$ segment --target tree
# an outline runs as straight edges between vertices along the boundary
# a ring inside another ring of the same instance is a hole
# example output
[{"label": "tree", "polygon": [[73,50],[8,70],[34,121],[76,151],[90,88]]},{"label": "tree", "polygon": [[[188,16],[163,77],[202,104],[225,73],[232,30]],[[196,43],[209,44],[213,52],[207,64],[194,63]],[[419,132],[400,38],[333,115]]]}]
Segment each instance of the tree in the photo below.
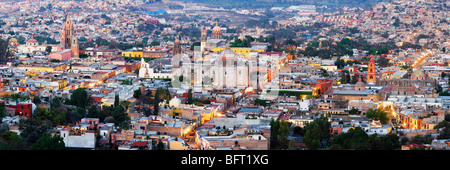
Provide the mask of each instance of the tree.
[{"label": "tree", "polygon": [[411,139],[409,142],[409,144],[431,144],[432,140],[433,140],[432,136],[428,134],[429,135],[422,136],[424,135],[417,135],[412,138]]},{"label": "tree", "polygon": [[83,109],[78,107],[77,110],[72,110],[65,112],[65,123],[74,124],[77,122],[79,122],[84,116],[83,117],[84,113],[85,110]]},{"label": "tree", "polygon": [[384,143],[382,139],[383,138],[378,137],[378,135],[376,134],[372,134],[374,135],[370,135],[368,141],[368,148],[371,150],[383,150],[384,148]]},{"label": "tree", "polygon": [[139,88],[133,92],[133,97],[137,99],[139,99],[142,93],[141,90],[141,88]]},{"label": "tree", "polygon": [[279,125],[279,120],[276,120],[276,121],[272,119],[270,123],[271,130],[270,143],[270,148],[273,149],[279,148],[278,147],[278,140],[277,142],[276,138],[278,135],[279,131],[278,131],[280,124]]},{"label": "tree", "polygon": [[8,47],[9,37],[7,40],[1,39],[0,40],[0,63],[6,63],[8,56],[9,58],[10,52]]},{"label": "tree", "polygon": [[[48,112],[46,109],[42,108],[37,108],[33,116],[33,119],[43,122],[45,122],[49,125],[59,125],[67,122],[66,118],[69,118],[76,119],[77,117],[76,115],[70,115],[70,112],[64,107],[58,107],[56,108],[51,108]],[[78,118],[80,118],[81,120],[81,116],[78,116]],[[77,120],[72,120],[75,121]],[[67,117],[66,115],[67,113]]]},{"label": "tree", "polygon": [[288,150],[294,150],[294,140],[291,139],[290,141],[289,139],[289,143]]},{"label": "tree", "polygon": [[450,138],[450,122],[446,121],[448,120],[444,120],[439,123],[439,124],[434,127],[434,129],[441,129],[440,131],[440,135],[436,138],[441,139],[446,139]]},{"label": "tree", "polygon": [[56,135],[52,136],[50,133],[46,132],[42,134],[42,135],[37,142],[32,145],[30,149],[33,150],[65,150],[65,144],[63,138],[59,136],[61,135]]},{"label": "tree", "polygon": [[390,60],[384,57],[380,57],[377,61],[379,66],[382,67],[387,67],[391,65],[389,62]]},{"label": "tree", "polygon": [[7,112],[5,110],[7,109],[2,105],[0,105],[0,122],[2,122],[2,119],[7,115],[5,113]]},{"label": "tree", "polygon": [[10,129],[9,130],[9,125],[6,123],[0,123],[0,135],[4,133],[9,131]]},{"label": "tree", "polygon": [[188,104],[193,104],[193,98],[192,89],[189,89],[188,92]]},{"label": "tree", "polygon": [[102,115],[98,108],[96,107],[98,106],[93,105],[88,109],[88,113],[87,117],[90,118],[101,118],[102,116]]},{"label": "tree", "polygon": [[384,143],[384,150],[392,150],[397,149],[401,147],[401,143],[399,142],[399,138],[400,139],[398,135],[394,133],[389,133],[389,134],[382,136]]},{"label": "tree", "polygon": [[342,133],[341,133],[333,138],[332,143],[332,145],[338,145],[343,149],[355,149],[356,147],[366,143],[369,137],[368,136],[364,130],[360,127],[354,127],[356,128],[351,128],[348,132]]},{"label": "tree", "polygon": [[71,96],[70,99],[70,103],[73,105],[84,108],[88,105],[89,102],[88,95],[85,89],[83,88],[77,88],[77,89],[73,91]]},{"label": "tree", "polygon": [[356,115],[354,114],[358,114],[359,110],[360,109],[355,108],[351,107],[353,108],[349,111],[349,114]]},{"label": "tree", "polygon": [[47,46],[45,50],[46,52],[50,54],[52,50],[52,47],[51,46]]},{"label": "tree", "polygon": [[195,50],[195,47],[198,47],[200,49],[201,42],[195,42],[191,45],[190,50],[193,51]]},{"label": "tree", "polygon": [[120,101],[119,104],[126,112],[131,106],[131,102],[126,100],[122,101]]},{"label": "tree", "polygon": [[378,120],[383,124],[387,124],[389,123],[389,119],[387,115],[388,113],[379,108],[380,109],[373,109],[371,108],[366,111],[366,117],[371,119]]},{"label": "tree", "polygon": [[157,144],[156,149],[157,150],[164,150],[165,148],[164,144],[160,138]]},{"label": "tree", "polygon": [[132,85],[132,80],[130,79],[126,79],[122,81],[121,84],[122,85]]},{"label": "tree", "polygon": [[27,142],[23,141],[22,137],[17,134],[18,133],[13,131],[9,131],[7,132],[6,132],[1,135],[3,139],[4,139],[9,143],[7,144],[0,144],[0,150],[21,150],[25,149],[26,145],[26,143]]},{"label": "tree", "polygon": [[108,116],[104,118],[104,122],[109,123],[114,123],[115,121],[113,116]]},{"label": "tree", "polygon": [[35,95],[33,95],[33,100],[31,101],[35,104],[40,104],[41,102],[40,97]]},{"label": "tree", "polygon": [[289,145],[289,142],[287,138],[289,135],[289,129],[290,123],[283,120],[282,120],[278,123],[280,124],[278,129],[277,138],[277,139],[280,149],[287,149]]},{"label": "tree", "polygon": [[121,106],[119,105],[114,107],[112,113],[111,112],[113,119],[114,117],[114,123],[122,127],[125,127],[126,125],[126,121],[130,120],[129,119],[128,115],[125,113],[125,109]]},{"label": "tree", "polygon": [[322,118],[315,119],[314,121],[306,124],[305,129],[305,135],[303,141],[306,145],[308,149],[313,150],[315,150],[326,145],[331,136],[331,124],[326,117],[322,117]]},{"label": "tree", "polygon": [[117,93],[115,94],[114,107],[120,106],[119,105],[119,101],[120,103],[119,96]]},{"label": "tree", "polygon": [[22,138],[26,141],[31,143],[35,143],[40,137],[45,131],[46,133],[49,127],[47,124],[42,123],[37,120],[33,119],[20,119],[20,122],[19,129],[21,132],[20,134]]}]

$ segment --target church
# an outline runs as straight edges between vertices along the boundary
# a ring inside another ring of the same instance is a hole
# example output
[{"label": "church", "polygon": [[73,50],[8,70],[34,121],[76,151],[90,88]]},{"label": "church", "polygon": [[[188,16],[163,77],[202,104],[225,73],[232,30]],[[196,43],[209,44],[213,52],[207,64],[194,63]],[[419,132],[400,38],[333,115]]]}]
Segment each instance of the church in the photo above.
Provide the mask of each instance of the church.
[{"label": "church", "polygon": [[209,37],[208,37],[206,28],[204,25],[203,28],[201,31],[201,42],[200,51],[203,52],[208,51],[212,49],[217,47],[221,47],[226,46],[226,40],[222,38],[222,30],[218,24],[217,20],[215,26],[212,30],[211,36]]},{"label": "church", "polygon": [[70,49],[71,51],[71,57],[74,58],[72,57],[78,58],[79,56],[79,52],[78,39],[75,35],[74,28],[74,24],[73,24],[69,15],[70,14],[67,14],[66,19],[66,21],[61,32],[60,37],[60,44],[59,46],[64,50],[62,51]]},{"label": "church", "polygon": [[174,77],[183,76],[187,81],[179,82],[188,89],[190,85],[195,87],[193,88],[199,90],[205,87],[224,89],[243,89],[249,86],[250,82],[250,75],[252,71],[250,62],[241,59],[241,56],[235,53],[228,47],[219,54],[206,55],[199,58],[193,58],[192,61],[188,55],[182,55],[177,57],[181,57],[180,64],[174,64],[173,71]]},{"label": "church", "polygon": [[[261,60],[259,55],[260,51],[253,51],[252,55],[241,53],[237,53],[229,44],[225,39],[222,39],[222,30],[216,21],[216,25],[212,30],[212,35],[208,37],[206,28],[204,26],[201,32],[201,45],[200,50],[194,50],[193,56],[187,53],[181,53],[180,47],[178,38],[175,40],[172,61],[172,84],[176,84],[185,89],[192,89],[196,91],[217,89],[237,91],[248,88],[253,89],[258,91],[264,88],[265,84],[271,81],[270,75],[273,71],[278,69],[278,63],[267,60]],[[216,51],[211,51],[211,48],[222,47],[224,50]]]}]

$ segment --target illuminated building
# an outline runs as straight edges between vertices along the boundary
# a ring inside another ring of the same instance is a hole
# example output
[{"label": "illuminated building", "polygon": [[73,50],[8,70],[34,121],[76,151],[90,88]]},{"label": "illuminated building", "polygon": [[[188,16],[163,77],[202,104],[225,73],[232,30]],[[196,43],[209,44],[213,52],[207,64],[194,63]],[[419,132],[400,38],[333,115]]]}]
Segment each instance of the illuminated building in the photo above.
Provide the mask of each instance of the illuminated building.
[{"label": "illuminated building", "polygon": [[367,80],[366,82],[370,85],[375,85],[376,81],[377,81],[376,78],[376,71],[375,62],[372,57],[371,60],[369,62],[368,69]]}]

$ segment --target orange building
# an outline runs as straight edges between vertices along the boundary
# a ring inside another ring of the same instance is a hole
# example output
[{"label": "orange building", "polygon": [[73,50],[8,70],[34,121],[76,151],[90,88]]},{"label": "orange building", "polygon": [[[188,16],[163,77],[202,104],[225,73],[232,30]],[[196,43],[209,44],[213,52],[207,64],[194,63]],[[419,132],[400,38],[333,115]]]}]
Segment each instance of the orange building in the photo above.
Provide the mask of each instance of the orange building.
[{"label": "orange building", "polygon": [[369,60],[368,70],[367,79],[366,81],[368,85],[375,85],[376,81],[376,71],[375,62],[372,57],[370,61]]},{"label": "orange building", "polygon": [[321,95],[328,91],[332,86],[332,80],[326,79],[317,79],[316,82],[317,80],[315,92],[313,92],[315,95],[316,91],[318,95]]}]

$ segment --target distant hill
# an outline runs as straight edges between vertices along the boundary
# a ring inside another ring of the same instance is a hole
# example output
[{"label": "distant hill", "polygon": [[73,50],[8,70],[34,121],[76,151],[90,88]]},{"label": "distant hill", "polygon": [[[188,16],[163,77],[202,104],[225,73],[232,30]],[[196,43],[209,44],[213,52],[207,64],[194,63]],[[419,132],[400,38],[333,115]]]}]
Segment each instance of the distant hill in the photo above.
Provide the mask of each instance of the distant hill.
[{"label": "distant hill", "polygon": [[222,7],[228,9],[236,8],[239,9],[259,9],[263,8],[264,9],[274,7],[286,7],[294,5],[319,5],[317,6],[325,5],[330,8],[347,6],[352,7],[361,7],[363,8],[371,6],[376,3],[388,1],[389,0],[178,0],[185,2],[193,2],[202,3],[206,5],[213,6]]}]

